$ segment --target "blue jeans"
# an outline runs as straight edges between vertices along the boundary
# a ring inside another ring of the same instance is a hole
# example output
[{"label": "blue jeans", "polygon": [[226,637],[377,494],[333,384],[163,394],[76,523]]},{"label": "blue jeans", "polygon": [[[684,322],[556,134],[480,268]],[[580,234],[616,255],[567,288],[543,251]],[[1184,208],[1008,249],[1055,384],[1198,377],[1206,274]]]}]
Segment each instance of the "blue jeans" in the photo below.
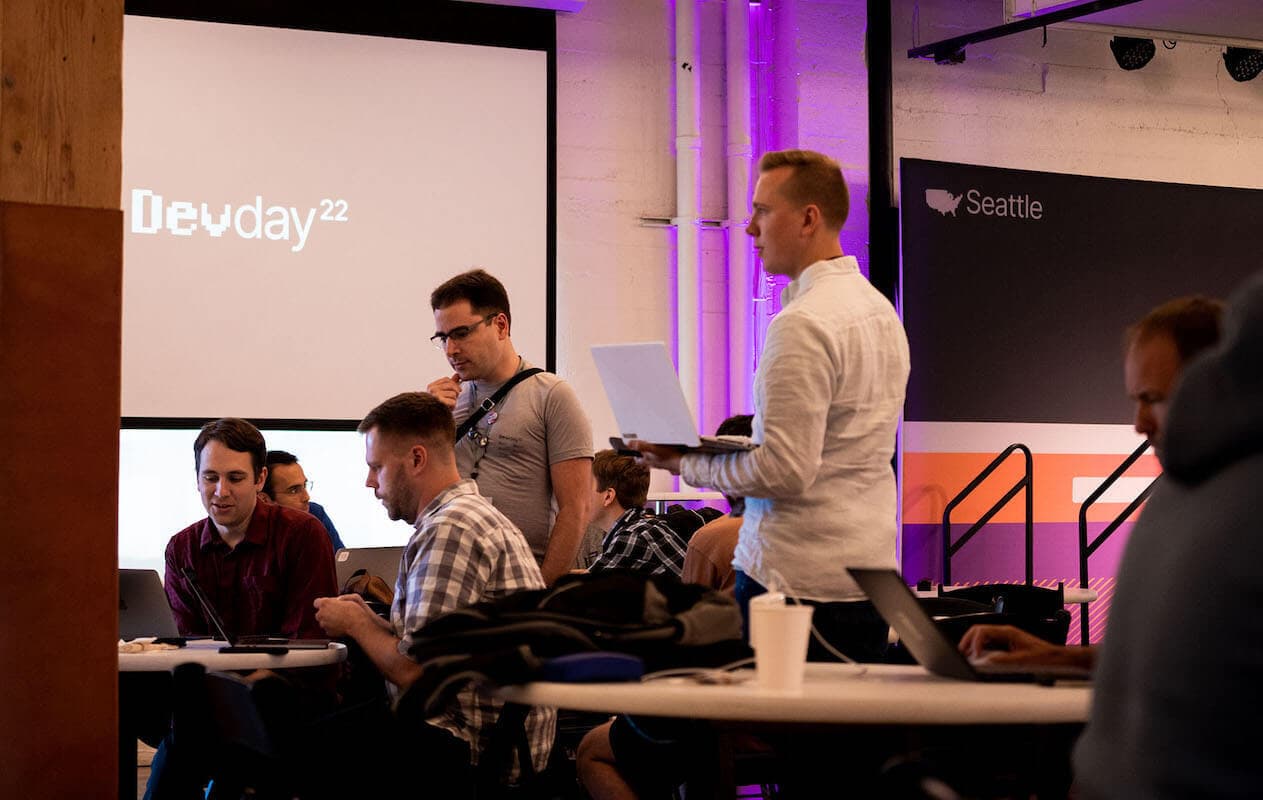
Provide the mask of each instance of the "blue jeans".
[{"label": "blue jeans", "polygon": [[[817,635],[825,639],[832,647],[859,662],[880,662],[885,660],[888,642],[888,625],[869,601],[827,602],[802,599],[801,603],[814,607],[812,623]],[[743,619],[743,636],[748,640],[749,599],[767,592],[766,588],[741,571],[737,571],[734,591]],[[809,643],[807,659],[811,661],[835,662],[840,660],[823,647],[813,635]]]}]

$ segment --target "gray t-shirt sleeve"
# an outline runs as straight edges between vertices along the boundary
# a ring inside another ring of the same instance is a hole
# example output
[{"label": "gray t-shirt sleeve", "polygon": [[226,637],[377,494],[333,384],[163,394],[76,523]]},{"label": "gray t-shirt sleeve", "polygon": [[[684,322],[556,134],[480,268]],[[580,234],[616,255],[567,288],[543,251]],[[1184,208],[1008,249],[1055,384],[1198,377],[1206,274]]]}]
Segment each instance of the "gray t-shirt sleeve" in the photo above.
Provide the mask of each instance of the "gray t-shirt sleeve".
[{"label": "gray t-shirt sleeve", "polygon": [[576,458],[593,458],[593,441],[591,424],[581,405],[574,389],[565,381],[559,379],[548,391],[544,405],[549,465]]}]

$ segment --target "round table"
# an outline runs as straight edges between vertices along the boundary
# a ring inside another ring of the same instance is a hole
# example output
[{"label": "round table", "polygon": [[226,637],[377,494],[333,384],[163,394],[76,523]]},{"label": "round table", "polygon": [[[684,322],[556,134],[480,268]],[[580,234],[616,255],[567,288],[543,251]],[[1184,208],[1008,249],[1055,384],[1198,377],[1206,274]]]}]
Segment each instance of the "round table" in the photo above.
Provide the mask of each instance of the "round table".
[{"label": "round table", "polygon": [[226,645],[224,641],[206,640],[191,640],[182,648],[118,654],[120,714],[119,719],[119,797],[131,796],[136,792],[137,760],[137,731],[131,722],[130,703],[142,707],[145,700],[144,688],[149,688],[151,680],[135,673],[157,673],[170,671],[180,664],[199,663],[211,671],[308,668],[330,665],[347,660],[347,647],[334,641],[327,649],[291,650],[284,654],[250,653],[220,653],[219,649]]},{"label": "round table", "polygon": [[[912,743],[944,742],[976,752],[997,753],[1001,747],[1024,759],[1034,784],[1058,790],[1068,783],[1069,746],[1090,713],[1091,688],[1083,683],[1051,685],[960,681],[933,676],[918,665],[882,665],[808,664],[802,693],[789,694],[761,689],[750,680],[734,684],[702,684],[691,678],[669,678],[647,682],[574,684],[541,682],[497,688],[497,695],[514,702],[600,712],[686,718],[705,721],[716,737],[712,760],[689,779],[689,797],[732,798],[736,787],[735,744],[742,735],[791,735],[804,746],[793,753],[802,756],[817,742],[822,754],[803,763],[823,770],[830,781],[837,764],[829,754],[851,754],[851,743],[889,744],[887,756],[911,751]],[[836,778],[838,794],[844,792],[851,781],[869,773],[857,772]]]},{"label": "round table", "polygon": [[538,682],[498,689],[498,695],[513,702],[590,711],[736,721],[852,725],[982,725],[1078,723],[1087,721],[1091,700],[1089,683],[1032,684],[958,681],[932,675],[918,665],[869,664],[862,669],[848,664],[807,664],[802,693],[790,695],[761,689],[750,680],[733,684],[704,685],[691,678],[669,678],[644,682],[579,684]]},{"label": "round table", "polygon": [[219,649],[226,645],[224,641],[206,640],[191,640],[184,647],[168,650],[155,650],[118,654],[118,668],[120,672],[150,672],[167,671],[182,663],[198,663],[213,671],[257,669],[284,669],[323,666],[345,661],[347,654],[346,645],[332,642],[327,649],[296,649],[277,655],[262,653],[220,653]]}]

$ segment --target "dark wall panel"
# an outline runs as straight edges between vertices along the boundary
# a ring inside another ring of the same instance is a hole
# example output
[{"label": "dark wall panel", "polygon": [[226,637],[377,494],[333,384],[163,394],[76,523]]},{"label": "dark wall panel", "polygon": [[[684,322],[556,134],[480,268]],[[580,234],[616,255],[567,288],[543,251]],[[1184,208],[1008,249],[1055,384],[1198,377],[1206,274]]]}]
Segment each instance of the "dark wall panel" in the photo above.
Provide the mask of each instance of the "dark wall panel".
[{"label": "dark wall panel", "polygon": [[1124,327],[1164,300],[1194,292],[1223,297],[1258,266],[1263,191],[1087,177],[903,159],[901,167],[903,239],[903,310],[913,358],[906,416],[909,420],[1088,423],[1129,423],[1132,414],[1122,388],[1121,335]]}]

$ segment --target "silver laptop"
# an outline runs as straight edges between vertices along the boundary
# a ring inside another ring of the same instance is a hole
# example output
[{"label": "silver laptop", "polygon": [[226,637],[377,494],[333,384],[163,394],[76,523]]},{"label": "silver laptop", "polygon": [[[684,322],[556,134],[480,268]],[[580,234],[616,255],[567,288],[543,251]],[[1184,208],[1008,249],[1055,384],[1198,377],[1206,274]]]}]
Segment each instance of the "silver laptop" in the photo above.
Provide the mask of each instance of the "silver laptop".
[{"label": "silver laptop", "polygon": [[1090,680],[1091,672],[1077,667],[993,664],[973,664],[945,637],[897,572],[891,569],[846,568],[848,572],[864,591],[879,613],[892,628],[917,662],[934,674],[961,680],[1000,682],[1032,682],[1049,683],[1068,680]]},{"label": "silver laptop", "polygon": [[[697,452],[721,453],[753,449],[754,445],[747,436],[700,436],[665,344],[661,341],[591,346],[591,351],[623,440],[635,439]],[[611,438],[614,449],[625,449],[617,438]]]},{"label": "silver laptop", "polygon": [[340,592],[347,581],[357,570],[364,569],[371,575],[379,575],[394,590],[403,553],[405,548],[401,546],[391,547],[345,548],[337,551],[334,558],[337,583]]},{"label": "silver laptop", "polygon": [[163,586],[162,581],[157,571],[144,569],[119,569],[119,638],[129,640],[141,637],[175,638],[179,636]]}]

